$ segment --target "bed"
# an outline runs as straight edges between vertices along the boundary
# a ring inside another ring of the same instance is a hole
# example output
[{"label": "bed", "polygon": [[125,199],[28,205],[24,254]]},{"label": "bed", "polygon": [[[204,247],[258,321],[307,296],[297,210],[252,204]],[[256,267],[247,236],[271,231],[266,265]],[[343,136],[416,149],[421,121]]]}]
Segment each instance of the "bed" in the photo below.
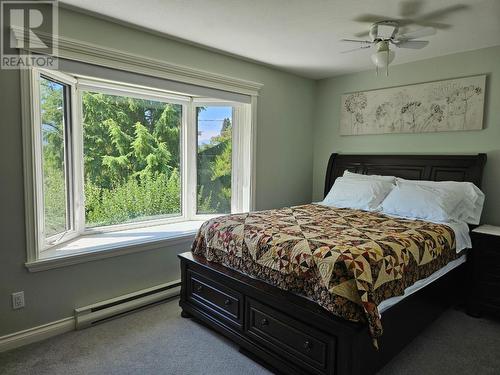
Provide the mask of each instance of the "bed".
[{"label": "bed", "polygon": [[[467,266],[462,255],[447,259],[443,266],[428,271],[424,278],[410,288],[405,288],[404,295],[378,305],[379,318],[383,328],[383,335],[376,333],[376,319],[369,325],[371,337],[368,333],[367,324],[349,320],[333,314],[310,299],[288,290],[284,290],[254,277],[188,252],[180,255],[182,280],[180,305],[183,317],[193,317],[229,338],[237,344],[242,352],[278,373],[295,374],[371,374],[376,372],[450,305],[459,303],[465,295]],[[346,155],[332,154],[329,161],[325,181],[325,196],[337,179],[347,170],[356,173],[395,176],[407,179],[443,181],[469,181],[480,187],[486,155],[450,155],[444,156],[410,155]],[[321,208],[299,206],[298,211],[319,210]],[[443,228],[425,228],[440,232]],[[442,272],[437,277],[435,270]]]}]

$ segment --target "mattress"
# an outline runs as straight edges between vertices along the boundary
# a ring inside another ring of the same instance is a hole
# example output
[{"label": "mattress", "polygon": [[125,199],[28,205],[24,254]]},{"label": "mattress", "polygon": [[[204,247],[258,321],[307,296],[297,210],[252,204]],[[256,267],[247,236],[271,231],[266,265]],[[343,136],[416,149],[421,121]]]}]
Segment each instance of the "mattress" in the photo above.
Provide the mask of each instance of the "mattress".
[{"label": "mattress", "polygon": [[[460,265],[466,262],[466,254],[463,255],[449,263],[429,276],[416,282],[404,290],[404,294],[402,295],[389,298],[381,302],[378,306],[378,310],[380,314],[403,300],[407,297],[430,284]],[[469,249],[472,247],[469,227],[467,223],[461,222],[444,223],[436,222],[439,224],[444,224],[451,228],[454,231],[456,243],[456,252],[458,253],[463,252],[464,249]]]},{"label": "mattress", "polygon": [[415,283],[411,286],[405,289],[404,294],[400,296],[392,297],[383,301],[378,305],[378,309],[380,314],[389,309],[409,296],[422,289],[440,278],[457,267],[466,262],[466,253],[460,257],[450,262],[446,265],[426,278],[420,280]]}]

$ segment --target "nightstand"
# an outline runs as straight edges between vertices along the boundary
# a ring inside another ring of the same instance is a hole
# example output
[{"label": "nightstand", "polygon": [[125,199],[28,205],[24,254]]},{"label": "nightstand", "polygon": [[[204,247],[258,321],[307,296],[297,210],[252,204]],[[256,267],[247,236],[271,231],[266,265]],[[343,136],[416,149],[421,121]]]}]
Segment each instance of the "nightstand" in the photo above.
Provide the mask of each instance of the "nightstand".
[{"label": "nightstand", "polygon": [[472,242],[472,250],[468,251],[469,275],[471,276],[468,294],[468,313],[473,316],[481,316],[483,312],[500,316],[500,227],[489,225],[483,225],[474,229],[471,234]]}]

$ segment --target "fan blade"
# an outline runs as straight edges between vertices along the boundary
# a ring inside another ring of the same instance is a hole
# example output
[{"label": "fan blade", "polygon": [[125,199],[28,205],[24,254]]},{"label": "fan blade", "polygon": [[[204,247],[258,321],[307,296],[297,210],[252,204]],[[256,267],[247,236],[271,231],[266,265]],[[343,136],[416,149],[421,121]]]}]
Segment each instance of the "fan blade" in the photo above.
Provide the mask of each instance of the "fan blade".
[{"label": "fan blade", "polygon": [[397,35],[396,39],[407,40],[416,39],[421,37],[430,36],[436,34],[436,29],[432,27],[426,27],[410,32],[409,32],[402,34]]},{"label": "fan blade", "polygon": [[449,24],[437,22],[433,22],[422,19],[414,19],[408,24],[413,24],[424,27],[432,27],[436,29],[448,29],[452,26]]},{"label": "fan blade", "polygon": [[343,51],[339,52],[343,54],[353,52],[365,49],[371,48],[371,46],[367,45],[365,46],[363,46],[353,49]]},{"label": "fan blade", "polygon": [[414,40],[410,40],[406,41],[407,40],[401,40],[401,41],[394,43],[397,47],[402,48],[419,49],[423,48],[429,44],[429,41]]},{"label": "fan blade", "polygon": [[421,22],[426,21],[435,21],[433,20],[439,21],[439,19],[451,13],[455,12],[469,9],[470,7],[469,5],[461,4],[455,4],[457,5],[452,5],[441,9],[439,10],[420,15],[415,21]]},{"label": "fan blade", "polygon": [[372,42],[367,40],[362,40],[346,39],[341,39],[342,42],[358,43],[367,44],[372,44]]},{"label": "fan blade", "polygon": [[370,23],[371,24],[383,21],[392,21],[397,22],[400,26],[404,26],[413,23],[413,20],[409,19],[402,19],[384,16],[371,14],[363,14],[353,19],[354,22]]},{"label": "fan blade", "polygon": [[354,35],[355,37],[360,38],[367,37],[369,36],[369,32],[367,29],[366,31],[362,31],[355,34]]},{"label": "fan blade", "polygon": [[423,0],[405,0],[407,1],[402,1],[399,3],[399,7],[400,11],[399,14],[401,17],[406,18],[414,16],[418,14],[422,8],[423,4]]},{"label": "fan blade", "polygon": [[377,15],[371,14],[363,14],[353,19],[353,21],[358,22],[366,23],[370,23],[370,24],[385,20],[391,20],[391,19],[384,16]]},{"label": "fan blade", "polygon": [[413,19],[413,23],[422,26],[428,26],[433,27],[437,29],[448,29],[452,26],[446,23],[440,22],[441,19],[445,19],[446,16],[452,13],[469,9],[470,7],[469,5],[459,4],[446,7],[439,10],[423,14]]}]

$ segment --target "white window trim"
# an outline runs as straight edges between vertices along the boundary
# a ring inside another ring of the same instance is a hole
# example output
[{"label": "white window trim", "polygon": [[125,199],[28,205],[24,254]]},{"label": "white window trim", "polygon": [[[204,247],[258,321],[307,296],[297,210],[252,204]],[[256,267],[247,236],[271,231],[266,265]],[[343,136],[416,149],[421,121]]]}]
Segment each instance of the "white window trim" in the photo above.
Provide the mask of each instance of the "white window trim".
[{"label": "white window trim", "polygon": [[[79,161],[72,157],[67,161],[68,151],[65,149],[65,164],[67,171],[74,176],[69,179],[72,185],[68,192],[69,196],[70,206],[68,211],[73,212],[70,216],[70,228],[62,234],[57,234],[49,238],[45,239],[44,228],[37,232],[37,241],[40,246],[39,252],[49,247],[48,242],[52,246],[58,244],[64,237],[64,241],[70,240],[78,236],[79,224],[79,219],[82,215],[82,202],[80,201],[79,186]],[[30,74],[34,96],[39,98],[39,83],[42,75],[52,80],[68,85],[70,89],[70,118],[66,118],[67,112],[64,117],[70,124],[74,124],[78,116],[77,111],[78,105],[74,99],[76,97],[75,86],[77,82],[75,78],[57,71],[52,71],[33,69]],[[35,99],[32,104],[34,117],[32,122],[33,136],[34,160],[41,158],[41,123],[39,101]],[[38,223],[44,222],[43,210],[38,207],[43,207],[43,185],[35,191],[35,203]],[[71,139],[69,144],[64,143],[64,147],[71,147],[70,154],[78,154],[79,150],[79,131],[72,126],[70,135]],[[38,181],[43,181],[42,174],[42,162],[35,162],[35,179]],[[63,132],[67,131],[66,124]],[[65,101],[69,98],[65,97]]]},{"label": "white window trim", "polygon": [[[49,250],[50,255],[33,261],[29,261],[25,263],[26,267],[32,272],[41,271],[106,258],[150,250],[164,249],[171,246],[182,244],[187,250],[194,239],[197,230],[201,226],[202,222],[198,221],[186,221],[178,223],[159,225],[146,228],[134,228],[137,229],[153,229],[164,230],[164,235],[155,237],[147,236],[134,236],[137,237],[124,241],[120,241],[119,246],[113,241],[106,242],[106,239],[98,234],[78,237],[71,241],[66,242]],[[74,245],[85,241],[85,247],[73,249]],[[133,228],[126,231],[119,232],[126,234],[135,230]],[[174,234],[168,232],[174,232]]]},{"label": "white window trim", "polygon": [[[58,57],[65,58],[112,68],[214,88],[234,92],[251,96],[250,112],[251,118],[250,127],[246,131],[251,134],[251,143],[249,147],[249,176],[243,185],[244,189],[248,189],[249,200],[248,207],[243,207],[244,211],[254,210],[255,204],[255,163],[257,108],[258,97],[262,84],[172,64],[159,60],[147,58],[129,53],[71,39],[62,37],[56,37],[59,45]],[[152,248],[151,242],[132,246],[121,246],[111,251],[77,255],[51,259],[39,259],[36,234],[39,233],[34,179],[36,166],[34,162],[33,125],[33,118],[37,115],[32,104],[32,90],[34,83],[29,70],[21,70],[21,95],[22,115],[25,207],[27,267],[30,271],[44,270],[106,257],[127,254],[131,252],[148,250]],[[156,247],[161,246],[166,246],[187,238],[191,240],[195,233],[185,234],[154,243]],[[185,151],[188,136],[181,140]],[[81,109],[77,107],[71,112],[74,114],[81,113]],[[183,208],[187,208],[188,202],[183,202]],[[75,142],[73,147],[83,147]],[[185,158],[186,162],[181,168],[186,168],[188,162]],[[78,99],[71,104],[78,106]],[[83,164],[76,167],[83,169]],[[47,35],[47,40],[52,36]]]},{"label": "white window trim", "polygon": [[[244,124],[251,124],[247,117],[251,112],[251,106],[247,111],[244,107],[249,105],[236,102],[219,100],[210,98],[194,98],[192,102],[191,116],[196,116],[196,107],[208,106],[233,107],[232,120],[232,168],[242,171],[247,169],[249,165],[249,161],[243,160],[242,156],[251,154],[244,148],[240,152],[239,147],[246,144],[244,136],[251,136],[249,130],[249,126],[245,127]],[[231,213],[247,212],[250,210],[244,208],[248,206],[242,193],[244,177],[249,173],[241,173],[235,174],[233,173],[231,177]],[[215,215],[196,214],[195,207],[190,207],[191,217],[196,220],[207,220]],[[196,158],[190,158],[189,163],[190,171],[193,171],[192,181],[197,181],[196,170]],[[191,199],[197,199],[196,182],[190,188],[189,195]],[[190,134],[193,138],[192,142],[197,140],[196,133]]]},{"label": "white window trim", "polygon": [[167,101],[168,103],[184,105],[191,101],[190,97],[177,95],[161,90],[153,88],[150,89],[130,84],[122,83],[118,83],[110,81],[104,81],[99,79],[83,78],[77,75],[77,86],[80,92],[83,91],[97,91],[104,94],[128,96],[142,99],[160,101]]},{"label": "white window trim", "polygon": [[[154,89],[149,90],[135,85],[118,83],[98,79],[84,78],[77,77],[76,85],[78,97],[77,100],[79,106],[82,102],[82,93],[86,91],[97,92],[113,95],[132,97],[142,99],[159,101],[182,105],[183,109],[180,152],[185,153],[185,144],[182,138],[187,128],[186,114],[190,108],[191,98],[186,96],[181,96],[169,93],[162,90]],[[136,228],[163,225],[161,224],[175,223],[192,220],[188,211],[182,210],[181,214],[176,216],[152,219],[135,222],[95,227],[89,228],[85,228],[85,220],[84,213],[77,219],[79,220],[78,231],[84,235],[90,235],[98,233],[106,233]],[[79,175],[80,180],[79,187],[84,185],[80,182],[84,179],[83,165],[83,161],[80,166]],[[78,107],[78,122],[80,125],[83,121],[83,112],[81,107]],[[81,133],[82,127],[76,126],[80,130],[78,143],[83,150],[83,134]],[[182,175],[182,186],[187,183]],[[83,197],[83,192],[79,191],[79,197]],[[183,161],[181,157],[181,170]]]}]

